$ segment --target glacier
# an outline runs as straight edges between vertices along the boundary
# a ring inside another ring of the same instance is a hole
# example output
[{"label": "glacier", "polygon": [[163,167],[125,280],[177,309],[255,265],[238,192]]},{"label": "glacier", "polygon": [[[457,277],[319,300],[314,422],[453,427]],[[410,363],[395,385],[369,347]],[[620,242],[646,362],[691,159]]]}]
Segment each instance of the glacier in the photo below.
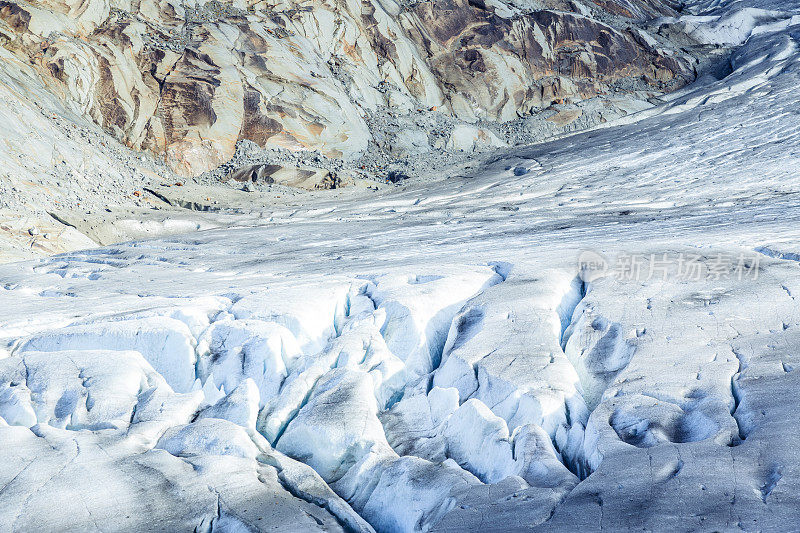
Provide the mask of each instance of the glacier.
[{"label": "glacier", "polygon": [[478,160],[466,174],[380,192],[368,202],[345,195],[309,202],[300,197],[260,218],[243,217],[241,224],[0,265],[0,529],[7,531],[602,531],[790,531],[800,529],[800,303],[800,3],[694,2],[694,14],[663,22],[690,27],[710,44],[737,45],[725,77],[704,78],[664,98],[658,105],[595,129],[531,147],[504,149]]}]

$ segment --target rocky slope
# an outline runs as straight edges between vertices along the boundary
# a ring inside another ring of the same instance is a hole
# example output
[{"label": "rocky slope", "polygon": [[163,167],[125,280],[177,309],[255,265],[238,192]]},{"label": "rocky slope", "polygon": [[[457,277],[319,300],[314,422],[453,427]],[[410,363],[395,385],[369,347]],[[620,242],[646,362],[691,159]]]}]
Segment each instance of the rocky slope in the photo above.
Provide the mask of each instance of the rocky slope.
[{"label": "rocky slope", "polygon": [[[590,7],[575,1],[515,2],[463,0],[399,3],[389,0],[350,0],[201,2],[169,0],[53,0],[34,2],[0,1],[0,44],[35,74],[70,111],[90,119],[127,146],[164,157],[172,170],[185,177],[215,169],[234,155],[237,141],[248,140],[268,149],[313,150],[332,158],[357,159],[377,143],[393,151],[428,152],[437,141],[435,114],[450,133],[456,123],[506,123],[549,107],[605,96],[619,87],[652,95],[680,87],[695,76],[692,61],[632,25],[636,20],[675,13],[669,6],[656,2],[604,1]],[[472,129],[440,142],[439,148],[471,151],[477,144],[499,145],[489,132]],[[403,121],[386,136],[385,117],[427,114],[420,126]],[[562,126],[581,115],[573,111],[556,119]]]}]

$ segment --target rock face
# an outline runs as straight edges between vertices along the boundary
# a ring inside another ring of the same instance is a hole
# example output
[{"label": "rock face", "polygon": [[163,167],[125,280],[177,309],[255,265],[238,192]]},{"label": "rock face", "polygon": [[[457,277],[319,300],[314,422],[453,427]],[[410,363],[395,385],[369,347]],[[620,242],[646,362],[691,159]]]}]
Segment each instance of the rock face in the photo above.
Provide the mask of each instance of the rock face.
[{"label": "rock face", "polygon": [[447,148],[454,151],[458,150],[469,152],[506,146],[506,144],[489,130],[468,126],[459,126],[454,129],[447,144]]},{"label": "rock face", "polygon": [[320,168],[310,167],[286,167],[278,165],[259,164],[238,169],[230,175],[230,179],[243,183],[252,182],[258,182],[272,184],[279,184],[307,190],[328,189],[335,189],[352,183],[351,179]]},{"label": "rock face", "polygon": [[[62,98],[74,113],[87,116],[130,147],[160,154],[181,175],[195,175],[217,167],[232,157],[237,140],[248,139],[265,148],[314,149],[330,157],[354,158],[366,150],[372,137],[365,118],[388,107],[398,112],[432,108],[465,121],[507,121],[557,102],[600,96],[618,81],[632,77],[658,91],[680,86],[694,75],[687,61],[658,48],[635,32],[618,30],[589,17],[585,5],[553,3],[552,8],[534,11],[503,3],[486,4],[481,0],[438,0],[407,6],[390,1],[364,0],[181,2],[174,0],[50,0],[32,3],[4,1],[0,1],[0,44],[36,70],[50,90]],[[603,5],[604,9],[638,18],[663,13],[670,8],[636,2]]]},{"label": "rock face", "polygon": [[449,88],[444,95],[448,107],[459,116],[506,121],[564,98],[581,99],[601,93],[613,82],[627,76],[642,77],[646,83],[654,86],[674,80],[677,74],[685,73],[684,66],[673,58],[663,57],[637,43],[632,34],[624,34],[594,20],[580,15],[553,11],[538,11],[506,18],[480,1],[454,0],[418,4],[414,11],[419,24],[415,39],[427,53],[432,70],[440,84]]}]

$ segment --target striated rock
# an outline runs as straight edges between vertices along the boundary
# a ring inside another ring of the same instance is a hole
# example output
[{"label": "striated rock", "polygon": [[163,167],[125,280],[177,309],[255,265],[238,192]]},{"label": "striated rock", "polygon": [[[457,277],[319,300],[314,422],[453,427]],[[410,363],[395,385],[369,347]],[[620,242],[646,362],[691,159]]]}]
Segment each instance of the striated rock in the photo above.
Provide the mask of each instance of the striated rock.
[{"label": "striated rock", "polygon": [[466,0],[438,0],[434,2],[418,4],[414,11],[418,22],[413,36],[428,53],[431,65],[438,79],[450,89],[446,95],[450,109],[457,115],[466,118],[482,118],[505,121],[565,98],[582,99],[602,93],[612,82],[630,76],[637,77],[654,86],[667,82],[682,83],[688,75],[687,65],[673,58],[662,56],[638,43],[630,32],[622,33],[604,24],[580,15],[551,11],[537,11],[508,18],[499,15],[493,8],[479,7]]},{"label": "striated rock", "polygon": [[[232,157],[238,140],[248,139],[263,147],[318,151],[329,157],[355,158],[366,150],[372,137],[365,116],[389,106],[401,112],[433,108],[465,121],[480,119],[508,121],[559,101],[574,101],[603,94],[613,83],[632,77],[657,90],[676,88],[694,75],[688,61],[650,45],[629,30],[621,31],[581,14],[591,12],[587,6],[552,4],[558,12],[508,4],[461,0],[439,0],[408,6],[374,0],[354,1],[239,0],[235,2],[158,0],[51,0],[34,4],[1,0],[0,7],[0,43],[22,61],[32,64],[50,90],[60,97],[74,113],[87,116],[130,147],[162,155],[176,172],[189,176],[213,169]],[[600,7],[635,18],[668,13],[670,8],[645,0],[616,0]],[[425,143],[407,136],[401,138],[407,153],[424,153]]]},{"label": "striated rock", "polygon": [[647,20],[665,16],[670,17],[676,16],[685,6],[681,2],[677,2],[673,0],[592,0],[593,3],[607,11],[614,14],[625,17],[638,20]]},{"label": "striated rock", "polygon": [[563,126],[571,123],[578,119],[582,114],[582,110],[575,108],[577,109],[564,109],[560,110],[552,116],[546,119],[560,126]]},{"label": "striated rock", "polygon": [[353,184],[353,180],[348,177],[341,176],[325,169],[305,166],[289,167],[273,164],[259,164],[241,168],[230,174],[229,178],[239,182],[254,182],[284,185],[308,190],[327,189],[334,189]]}]

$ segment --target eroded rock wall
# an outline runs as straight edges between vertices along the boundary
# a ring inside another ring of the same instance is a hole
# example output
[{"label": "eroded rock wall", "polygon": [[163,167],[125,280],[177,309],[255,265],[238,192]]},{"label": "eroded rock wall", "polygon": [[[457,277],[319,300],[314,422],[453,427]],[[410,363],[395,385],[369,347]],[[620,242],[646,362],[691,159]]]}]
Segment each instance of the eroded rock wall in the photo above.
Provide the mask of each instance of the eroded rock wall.
[{"label": "eroded rock wall", "polygon": [[[314,149],[330,157],[353,159],[366,150],[372,137],[366,115],[388,108],[401,113],[419,109],[435,109],[465,121],[509,121],[556,102],[575,101],[603,94],[623,79],[634,79],[655,90],[670,90],[693,78],[690,62],[656,46],[636,32],[615,29],[590,17],[586,6],[542,5],[521,9],[512,4],[462,0],[440,0],[403,6],[390,0],[354,0],[194,2],[171,0],[53,0],[33,2],[0,2],[0,44],[34,67],[51,91],[60,96],[75,113],[87,116],[128,146],[162,155],[176,172],[189,176],[213,169],[233,157],[237,140],[248,139],[265,148]],[[634,18],[658,13],[652,9],[636,11],[620,7]]]}]

